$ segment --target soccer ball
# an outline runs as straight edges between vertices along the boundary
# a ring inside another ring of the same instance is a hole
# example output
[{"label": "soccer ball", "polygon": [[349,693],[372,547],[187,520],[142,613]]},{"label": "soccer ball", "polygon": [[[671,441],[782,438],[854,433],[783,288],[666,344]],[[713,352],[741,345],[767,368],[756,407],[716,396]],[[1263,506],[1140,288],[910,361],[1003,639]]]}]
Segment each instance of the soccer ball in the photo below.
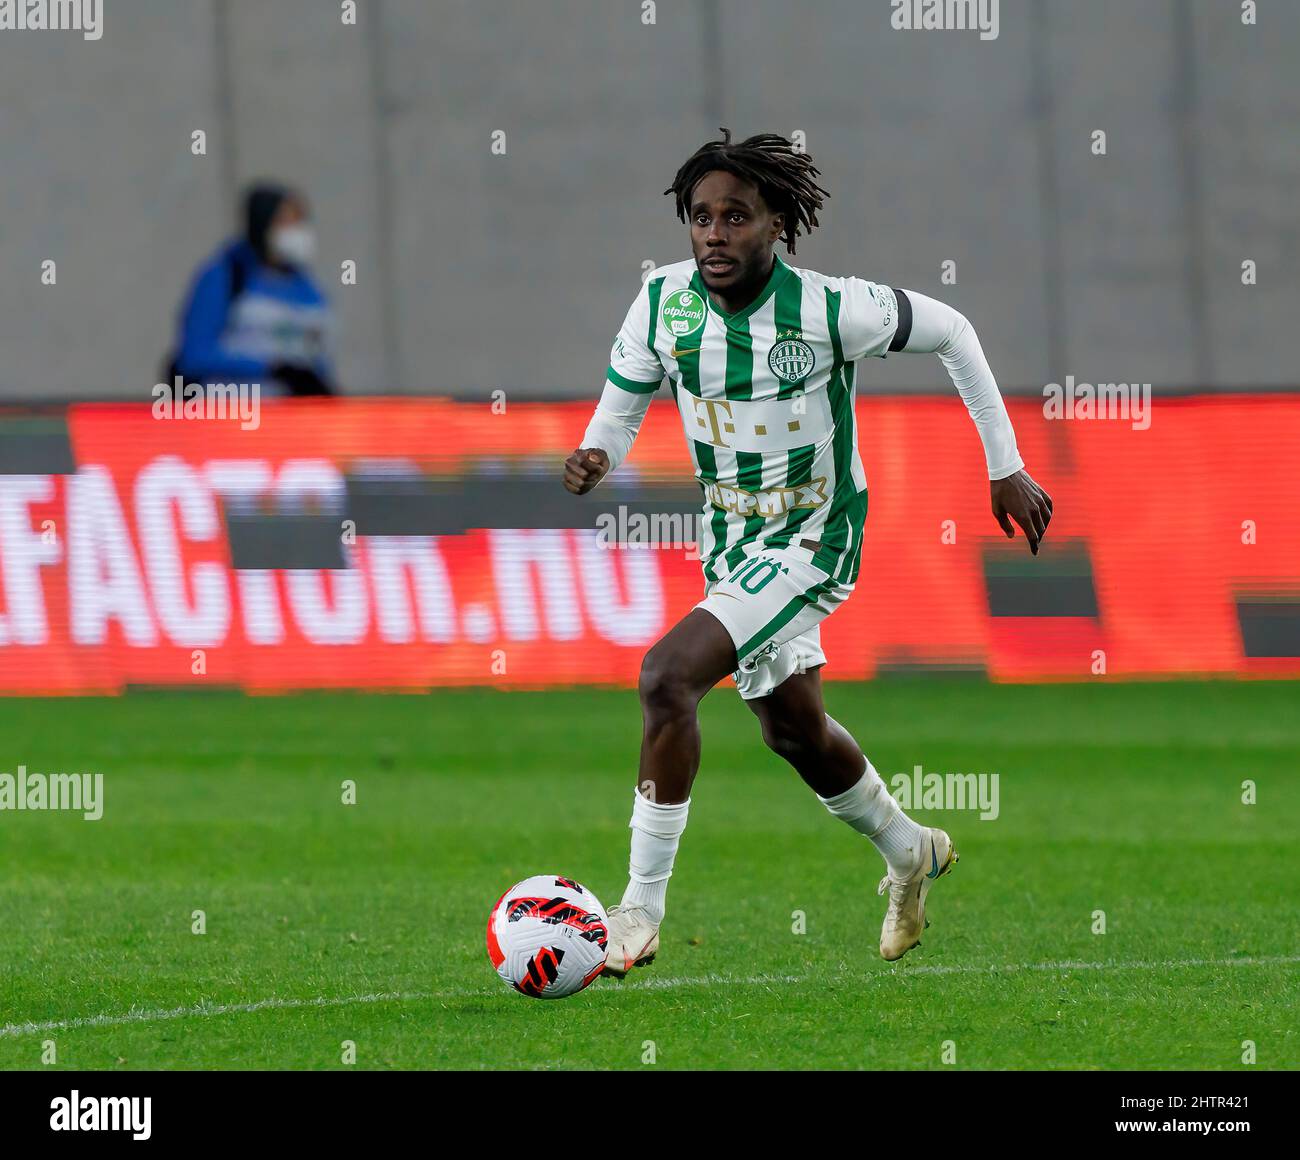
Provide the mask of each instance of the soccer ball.
[{"label": "soccer ball", "polygon": [[526,879],[506,891],[493,907],[488,920],[486,936],[488,957],[502,979],[519,992],[532,998],[555,999],[575,994],[594,980],[605,967],[608,922],[604,908],[591,892],[570,878],[540,874]]}]

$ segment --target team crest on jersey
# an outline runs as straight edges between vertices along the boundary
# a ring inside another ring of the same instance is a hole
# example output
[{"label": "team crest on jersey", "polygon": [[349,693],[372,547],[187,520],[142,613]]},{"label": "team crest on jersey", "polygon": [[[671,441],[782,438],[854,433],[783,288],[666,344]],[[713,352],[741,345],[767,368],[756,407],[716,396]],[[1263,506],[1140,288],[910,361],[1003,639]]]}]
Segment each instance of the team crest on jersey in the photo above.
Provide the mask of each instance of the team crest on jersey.
[{"label": "team crest on jersey", "polygon": [[670,293],[665,299],[661,308],[661,319],[666,330],[676,339],[688,337],[700,331],[704,325],[707,309],[704,296],[690,289],[682,289]]},{"label": "team crest on jersey", "polygon": [[816,361],[813,349],[803,338],[801,332],[791,330],[778,333],[777,340],[769,352],[768,363],[772,374],[786,382],[793,383],[801,381],[811,373]]}]

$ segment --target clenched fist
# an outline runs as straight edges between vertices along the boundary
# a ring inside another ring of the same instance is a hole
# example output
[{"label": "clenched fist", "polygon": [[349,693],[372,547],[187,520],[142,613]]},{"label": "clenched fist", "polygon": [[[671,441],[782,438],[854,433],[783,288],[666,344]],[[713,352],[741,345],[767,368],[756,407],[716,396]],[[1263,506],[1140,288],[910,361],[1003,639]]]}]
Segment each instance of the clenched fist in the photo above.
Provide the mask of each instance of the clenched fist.
[{"label": "clenched fist", "polygon": [[609,459],[604,451],[596,448],[581,448],[576,450],[564,461],[564,485],[567,490],[576,495],[584,495],[597,485],[609,470]]}]

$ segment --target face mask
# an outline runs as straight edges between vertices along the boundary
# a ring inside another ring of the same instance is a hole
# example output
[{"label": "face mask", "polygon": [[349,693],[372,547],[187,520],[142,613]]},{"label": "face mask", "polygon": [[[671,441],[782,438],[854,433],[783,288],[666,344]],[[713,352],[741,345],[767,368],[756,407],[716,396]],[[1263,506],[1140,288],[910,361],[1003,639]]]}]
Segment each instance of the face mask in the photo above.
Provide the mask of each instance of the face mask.
[{"label": "face mask", "polygon": [[313,260],[316,250],[316,233],[309,225],[303,224],[277,227],[271,231],[268,238],[268,247],[271,254],[278,261],[292,265],[308,265]]}]

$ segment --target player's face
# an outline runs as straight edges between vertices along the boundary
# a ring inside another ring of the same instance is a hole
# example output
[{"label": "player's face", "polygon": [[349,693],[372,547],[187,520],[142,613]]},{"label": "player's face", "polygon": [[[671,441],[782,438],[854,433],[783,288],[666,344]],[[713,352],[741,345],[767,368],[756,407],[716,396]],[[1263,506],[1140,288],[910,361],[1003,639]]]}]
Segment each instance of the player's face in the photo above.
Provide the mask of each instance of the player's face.
[{"label": "player's face", "polygon": [[711,171],[700,180],[693,191],[690,212],[692,249],[705,287],[725,297],[731,297],[752,283],[762,284],[771,270],[773,245],[784,229],[784,215],[770,211],[755,185],[726,171]]}]

